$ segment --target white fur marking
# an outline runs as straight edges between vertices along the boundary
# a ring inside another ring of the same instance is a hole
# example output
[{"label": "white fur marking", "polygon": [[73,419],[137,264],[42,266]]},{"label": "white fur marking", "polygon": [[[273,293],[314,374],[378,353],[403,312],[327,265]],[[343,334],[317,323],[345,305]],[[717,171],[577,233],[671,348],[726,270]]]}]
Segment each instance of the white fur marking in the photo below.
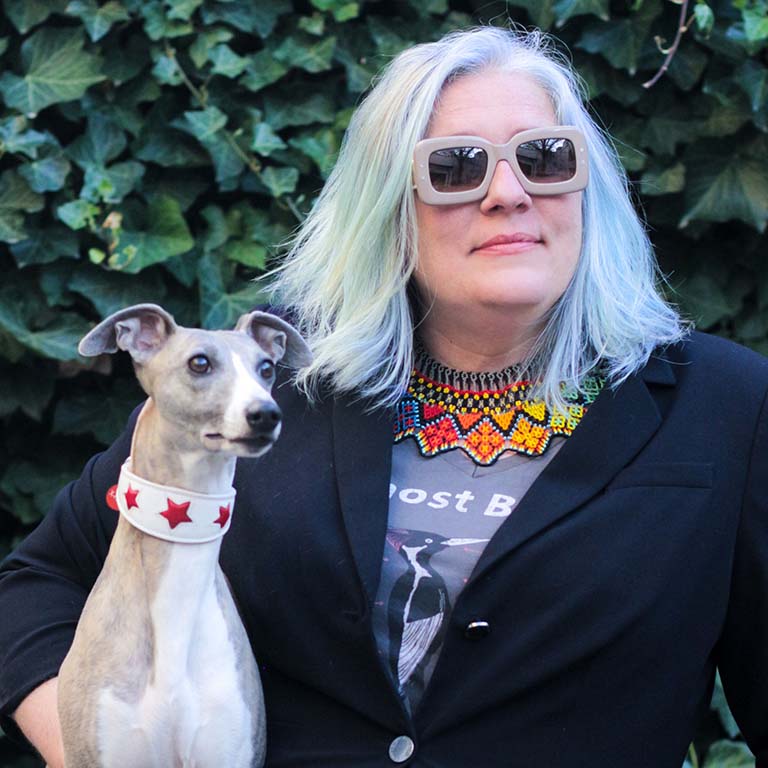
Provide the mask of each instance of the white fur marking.
[{"label": "white fur marking", "polygon": [[204,545],[173,545],[167,568],[150,608],[155,634],[155,678],[135,707],[118,699],[109,688],[102,691],[100,705],[99,741],[103,763],[111,768],[166,768],[179,764],[191,768],[250,768],[253,737],[250,711],[239,685],[235,652],[217,596],[213,575],[219,552],[219,542]]},{"label": "white fur marking", "polygon": [[225,423],[229,425],[239,425],[244,423],[245,415],[257,403],[270,401],[271,397],[268,391],[259,381],[255,372],[249,371],[239,354],[232,352],[231,356],[235,372],[235,379],[229,403],[225,412]]}]

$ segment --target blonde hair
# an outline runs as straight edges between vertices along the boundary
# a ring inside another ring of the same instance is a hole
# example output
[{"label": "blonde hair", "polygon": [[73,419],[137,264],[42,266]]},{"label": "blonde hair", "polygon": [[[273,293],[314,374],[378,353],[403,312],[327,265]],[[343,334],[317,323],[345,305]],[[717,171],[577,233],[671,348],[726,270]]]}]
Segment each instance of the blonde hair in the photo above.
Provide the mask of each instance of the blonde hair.
[{"label": "blonde hair", "polygon": [[590,182],[583,195],[583,242],[578,268],[565,293],[553,308],[527,363],[529,377],[538,382],[536,393],[552,405],[562,407],[562,386],[578,389],[586,374],[599,367],[615,385],[643,366],[655,347],[680,339],[685,332],[678,313],[660,296],[658,270],[646,232],[630,201],[626,177],[613,147],[587,113],[576,76],[543,33],[484,27],[451,33],[437,42],[416,45],[397,56],[386,68],[352,117],[336,164],[310,214],[291,241],[288,255],[273,277],[273,294],[289,311],[314,352],[314,362],[298,373],[297,382],[312,398],[320,381],[334,393],[351,392],[382,405],[393,405],[406,389],[413,362],[414,309],[407,293],[418,257],[416,220],[411,169],[413,146],[425,135],[438,98],[446,83],[491,68],[529,75],[550,95],[558,122],[577,126],[585,135],[590,155]]}]

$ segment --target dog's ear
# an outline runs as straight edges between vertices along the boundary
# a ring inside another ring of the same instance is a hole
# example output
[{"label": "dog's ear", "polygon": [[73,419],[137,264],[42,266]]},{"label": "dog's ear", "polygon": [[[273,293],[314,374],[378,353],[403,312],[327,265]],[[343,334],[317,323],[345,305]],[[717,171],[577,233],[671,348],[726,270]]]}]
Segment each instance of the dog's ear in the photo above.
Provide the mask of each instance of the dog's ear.
[{"label": "dog's ear", "polygon": [[157,304],[139,304],[121,310],[106,318],[89,332],[81,341],[78,347],[79,353],[84,356],[94,356],[106,353],[112,353],[122,350],[128,351],[136,362],[142,364],[151,358],[165,343],[167,339],[177,328],[174,318]]},{"label": "dog's ear", "polygon": [[239,317],[235,330],[247,333],[272,357],[291,367],[298,368],[309,365],[312,361],[312,355],[308,346],[299,333],[288,323],[275,315],[260,311],[254,311]]}]

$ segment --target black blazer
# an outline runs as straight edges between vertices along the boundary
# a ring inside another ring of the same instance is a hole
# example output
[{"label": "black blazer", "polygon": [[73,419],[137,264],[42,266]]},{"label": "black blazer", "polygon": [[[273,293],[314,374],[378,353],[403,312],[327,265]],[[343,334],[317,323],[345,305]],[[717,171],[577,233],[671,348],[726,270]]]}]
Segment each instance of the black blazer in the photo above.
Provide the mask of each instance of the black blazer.
[{"label": "black blazer", "polygon": [[[384,550],[393,425],[392,413],[341,397],[310,407],[289,385],[276,392],[285,414],[284,433],[269,455],[238,464],[236,512],[222,549],[222,565],[231,582],[261,666],[268,714],[268,767],[359,768],[394,765],[388,753],[393,739],[405,734],[416,744],[410,766],[500,768],[680,768],[698,720],[708,707],[716,666],[720,667],[729,703],[760,767],[768,768],[768,367],[768,360],[721,339],[695,334],[690,341],[662,352],[614,391],[604,390],[579,426],[489,543],[455,606],[434,675],[412,720],[403,709],[372,636],[371,612]],[[0,704],[7,713],[37,683],[55,674],[69,644],[81,604],[100,567],[116,523],[103,500],[129,447],[130,428],[110,450],[90,463],[81,479],[59,496],[52,514],[5,564],[0,581]],[[489,624],[486,635],[466,630],[478,619]]]}]

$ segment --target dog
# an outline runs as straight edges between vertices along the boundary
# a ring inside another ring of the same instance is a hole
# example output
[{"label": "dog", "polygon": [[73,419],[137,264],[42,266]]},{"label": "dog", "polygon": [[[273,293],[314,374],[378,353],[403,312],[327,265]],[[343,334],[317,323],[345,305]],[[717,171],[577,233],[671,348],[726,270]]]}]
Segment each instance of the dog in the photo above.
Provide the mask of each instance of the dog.
[{"label": "dog", "polygon": [[310,350],[296,330],[277,316],[257,311],[241,316],[234,331],[209,331],[179,327],[170,314],[155,304],[140,304],[120,311],[105,319],[81,340],[78,351],[87,357],[124,350],[131,354],[138,379],[148,396],[136,424],[130,453],[115,489],[120,518],[104,566],[85,604],[72,645],[58,676],[58,706],[67,768],[253,768],[263,764],[266,749],[264,703],[257,665],[218,559],[222,538],[230,525],[234,493],[232,485],[237,457],[258,457],[271,448],[281,429],[281,414],[270,394],[277,361],[297,368],[311,362]]}]

